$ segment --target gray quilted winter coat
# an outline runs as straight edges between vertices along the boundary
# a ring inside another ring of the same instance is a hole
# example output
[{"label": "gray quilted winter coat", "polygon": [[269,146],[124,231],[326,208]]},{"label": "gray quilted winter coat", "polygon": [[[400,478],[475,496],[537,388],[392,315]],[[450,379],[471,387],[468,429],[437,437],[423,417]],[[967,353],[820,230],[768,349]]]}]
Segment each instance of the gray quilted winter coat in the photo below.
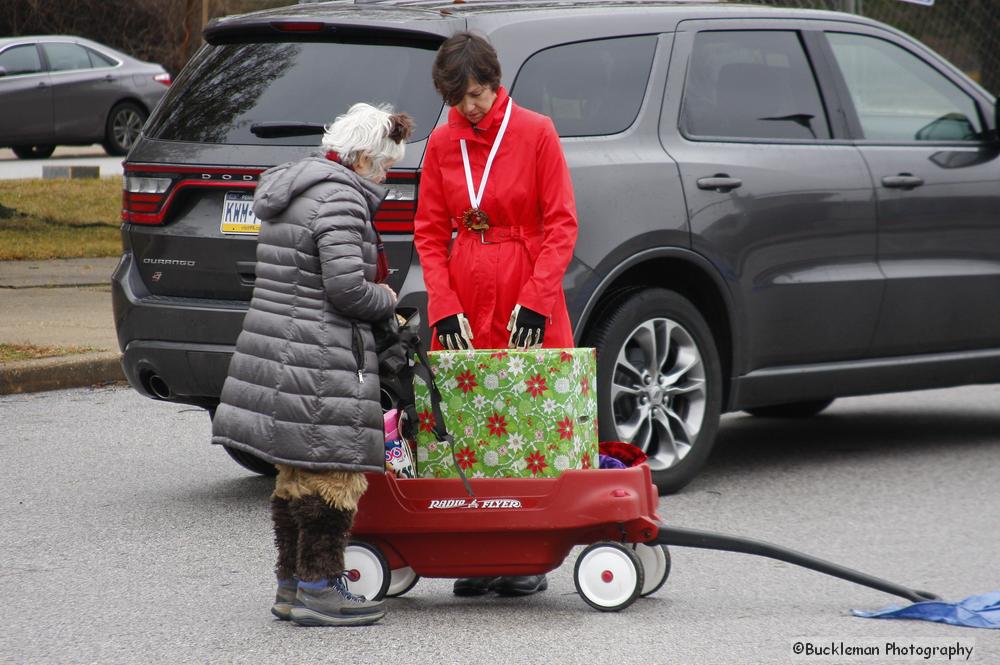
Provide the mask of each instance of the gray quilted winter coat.
[{"label": "gray quilted winter coat", "polygon": [[385,195],[384,190],[341,165],[317,156],[275,167],[262,174],[252,209],[263,222],[258,240],[255,288],[213,422],[213,443],[240,449],[268,461],[314,470],[384,471],[384,439],[376,352],[369,322],[389,317],[395,308],[389,292],[373,283],[377,264],[376,235],[370,221]]}]

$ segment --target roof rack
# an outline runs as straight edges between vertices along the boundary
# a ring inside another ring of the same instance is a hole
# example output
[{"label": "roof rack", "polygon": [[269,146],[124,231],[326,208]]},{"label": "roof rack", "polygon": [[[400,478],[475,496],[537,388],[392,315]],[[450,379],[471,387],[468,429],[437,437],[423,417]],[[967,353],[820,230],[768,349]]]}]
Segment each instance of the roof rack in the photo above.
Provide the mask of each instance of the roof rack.
[{"label": "roof rack", "polygon": [[[490,5],[516,4],[521,5],[544,4],[548,5],[557,4],[615,4],[619,2],[623,4],[643,4],[643,0],[449,0],[352,0],[357,5],[373,5],[380,4],[403,5],[419,5],[423,4],[444,6],[451,5],[481,6]],[[651,4],[719,3],[728,0],[651,0]],[[316,4],[329,0],[298,0],[298,4]]]}]

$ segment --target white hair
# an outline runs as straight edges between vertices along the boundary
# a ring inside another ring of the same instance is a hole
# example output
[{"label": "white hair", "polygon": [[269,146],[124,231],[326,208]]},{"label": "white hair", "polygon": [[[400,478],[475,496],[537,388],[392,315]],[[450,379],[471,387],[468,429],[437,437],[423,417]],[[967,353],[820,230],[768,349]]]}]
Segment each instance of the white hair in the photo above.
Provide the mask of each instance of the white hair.
[{"label": "white hair", "polygon": [[374,181],[380,181],[384,178],[390,162],[397,161],[403,157],[405,150],[405,140],[397,143],[389,137],[391,122],[392,107],[388,105],[375,106],[365,103],[357,103],[327,127],[321,143],[323,150],[338,152],[341,161],[345,166],[353,167],[361,155],[367,155],[372,161],[372,171],[363,176]]}]

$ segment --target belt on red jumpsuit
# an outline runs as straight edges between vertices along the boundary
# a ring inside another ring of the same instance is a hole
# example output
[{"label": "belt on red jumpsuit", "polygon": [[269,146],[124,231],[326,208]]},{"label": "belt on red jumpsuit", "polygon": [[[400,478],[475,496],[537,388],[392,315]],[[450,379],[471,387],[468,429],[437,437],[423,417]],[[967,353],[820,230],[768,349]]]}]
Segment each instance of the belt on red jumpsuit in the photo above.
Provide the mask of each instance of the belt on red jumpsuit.
[{"label": "belt on red jumpsuit", "polygon": [[495,244],[515,240],[522,240],[526,238],[539,236],[543,234],[544,230],[542,226],[497,226],[481,231],[473,231],[460,227],[460,232],[479,236],[481,244]]}]

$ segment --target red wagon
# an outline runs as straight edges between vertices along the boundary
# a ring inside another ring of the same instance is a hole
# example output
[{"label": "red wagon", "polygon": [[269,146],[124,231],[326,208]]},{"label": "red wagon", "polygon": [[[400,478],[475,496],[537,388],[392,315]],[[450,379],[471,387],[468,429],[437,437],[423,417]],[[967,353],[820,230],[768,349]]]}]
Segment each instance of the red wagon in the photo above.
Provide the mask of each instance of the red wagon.
[{"label": "red wagon", "polygon": [[346,559],[350,591],[375,599],[407,593],[421,577],[447,578],[545,574],[561,565],[574,546],[587,545],[576,559],[573,582],[586,603],[601,611],[617,611],[662,587],[670,572],[669,545],[728,550],[775,558],[916,601],[938,598],[932,594],[903,587],[815,558],[763,542],[664,525],[656,513],[659,498],[646,464],[626,469],[570,470],[556,478],[520,479],[470,479],[474,496],[470,496],[460,479],[398,479],[391,474],[369,474],[369,488],[359,507]]}]

